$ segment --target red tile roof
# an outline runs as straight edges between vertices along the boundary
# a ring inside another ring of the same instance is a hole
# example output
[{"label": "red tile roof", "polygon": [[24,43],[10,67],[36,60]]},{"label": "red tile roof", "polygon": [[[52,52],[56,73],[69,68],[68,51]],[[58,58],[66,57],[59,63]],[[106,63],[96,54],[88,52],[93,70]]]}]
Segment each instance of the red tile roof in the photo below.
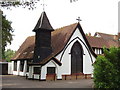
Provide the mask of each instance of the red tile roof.
[{"label": "red tile roof", "polygon": [[113,39],[114,39],[114,37],[115,35],[103,33],[97,32],[96,31],[95,36],[98,35],[102,37],[104,39],[110,39],[108,40]]},{"label": "red tile roof", "polygon": [[[95,36],[99,35],[100,37],[100,38],[104,39],[104,40],[107,44],[107,46],[105,47],[109,48],[115,46],[113,47],[118,47],[118,35],[107,34],[98,32],[97,32],[96,31]],[[104,42],[103,41],[103,43],[104,43]]]},{"label": "red tile roof", "polygon": [[[53,53],[44,60],[41,62],[40,63],[40,64],[44,64],[48,62],[51,58],[54,58],[54,60],[57,60],[55,61],[60,64],[58,65],[61,65],[61,63],[57,61],[59,60],[55,59],[54,56],[59,53],[63,50],[66,44],[69,40],[73,33],[76,29],[77,26],[78,28],[78,24],[80,26],[80,24],[78,23],[76,23],[68,26],[67,26],[57,29],[56,30],[52,32],[51,42],[53,51]],[[12,59],[12,60],[23,59],[32,59],[33,57],[34,52],[35,36],[31,36],[27,38],[20,47],[13,58]],[[104,47],[102,46],[106,46],[108,48],[111,46],[109,45],[114,45],[116,46],[115,42],[110,40],[111,41],[107,40],[107,41],[104,39],[100,37],[86,36],[86,38],[83,32],[81,27],[80,27],[80,31],[83,35],[86,42],[89,48],[93,55],[94,55],[94,53],[91,48],[91,47],[102,48]],[[105,35],[103,36],[107,38]],[[110,36],[111,38],[113,37],[111,36]]]},{"label": "red tile roof", "polygon": [[[67,26],[57,29],[56,30],[52,32],[51,42],[53,51],[51,55],[46,58],[46,59],[41,62],[40,63],[42,64],[48,62],[48,60],[52,58],[57,54],[61,52],[64,48],[66,44],[69,40],[73,33],[76,29],[76,27],[79,27],[80,28],[80,32],[83,33],[82,29],[79,23],[74,23],[76,24],[72,24],[68,26]],[[23,59],[32,59],[33,57],[34,52],[32,51],[34,51],[35,37],[33,36],[31,36],[27,38],[20,47],[13,58],[12,59],[12,60]],[[92,53],[96,56],[90,47],[89,43],[88,42],[87,40],[86,43],[88,44],[88,45]],[[86,35],[82,35],[85,37],[83,38],[87,38],[84,36]],[[57,61],[55,62],[59,62],[55,59],[53,59]],[[84,39],[86,40],[88,39]]]},{"label": "red tile roof", "polygon": [[[54,31],[52,33],[51,41],[53,52],[52,54],[56,54],[57,53],[63,49],[67,41],[70,37],[72,33],[77,25],[77,23],[73,24],[69,26],[67,26],[57,29]],[[20,47],[13,58],[12,59],[12,60],[21,59],[32,59],[33,55],[32,51],[33,52],[34,51],[35,37],[36,36],[31,36],[27,38]]]},{"label": "red tile roof", "polygon": [[88,41],[89,41],[89,42],[91,46],[91,47],[98,48],[103,48],[104,46],[108,48],[109,48],[109,46],[107,42],[102,38],[91,36],[86,36]]}]

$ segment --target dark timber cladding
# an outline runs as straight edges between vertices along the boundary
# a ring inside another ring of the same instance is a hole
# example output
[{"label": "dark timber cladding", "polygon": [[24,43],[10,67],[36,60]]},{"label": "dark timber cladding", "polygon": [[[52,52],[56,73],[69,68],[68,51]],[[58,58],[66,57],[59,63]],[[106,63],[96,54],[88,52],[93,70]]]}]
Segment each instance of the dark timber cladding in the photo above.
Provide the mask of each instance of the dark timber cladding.
[{"label": "dark timber cladding", "polygon": [[51,25],[45,12],[42,12],[42,13],[33,31],[36,32],[35,41],[34,55],[33,59],[33,63],[37,63],[41,61],[47,57],[52,53],[51,40],[51,33],[53,30],[53,29]]}]

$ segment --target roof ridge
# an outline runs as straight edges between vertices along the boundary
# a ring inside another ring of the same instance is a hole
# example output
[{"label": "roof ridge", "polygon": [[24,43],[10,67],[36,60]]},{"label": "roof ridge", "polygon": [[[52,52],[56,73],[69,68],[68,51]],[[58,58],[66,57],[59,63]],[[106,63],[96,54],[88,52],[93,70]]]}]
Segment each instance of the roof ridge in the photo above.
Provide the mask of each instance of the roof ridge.
[{"label": "roof ridge", "polygon": [[113,34],[109,34],[100,32],[95,32],[97,33],[109,35],[114,36]]},{"label": "roof ridge", "polygon": [[32,36],[28,36],[27,38],[36,36],[34,35],[30,35]]},{"label": "roof ridge", "polygon": [[68,24],[70,25],[63,26],[59,28],[53,30],[57,30],[67,27],[77,24],[79,23],[74,23],[72,24]]},{"label": "roof ridge", "polygon": [[91,36],[87,36],[86,34],[86,38],[87,37],[99,38],[104,39],[101,37]]}]

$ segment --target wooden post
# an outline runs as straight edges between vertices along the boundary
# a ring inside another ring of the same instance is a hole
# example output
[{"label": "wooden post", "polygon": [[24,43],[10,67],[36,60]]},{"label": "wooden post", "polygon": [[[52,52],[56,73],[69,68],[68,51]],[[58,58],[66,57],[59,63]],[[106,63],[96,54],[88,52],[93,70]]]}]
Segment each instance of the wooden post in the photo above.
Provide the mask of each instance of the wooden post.
[{"label": "wooden post", "polygon": [[32,76],[32,80],[34,80],[34,73]]},{"label": "wooden post", "polygon": [[41,77],[40,79],[41,75],[39,75],[39,81],[41,81]]},{"label": "wooden post", "polygon": [[26,79],[28,79],[27,73],[26,75]]}]

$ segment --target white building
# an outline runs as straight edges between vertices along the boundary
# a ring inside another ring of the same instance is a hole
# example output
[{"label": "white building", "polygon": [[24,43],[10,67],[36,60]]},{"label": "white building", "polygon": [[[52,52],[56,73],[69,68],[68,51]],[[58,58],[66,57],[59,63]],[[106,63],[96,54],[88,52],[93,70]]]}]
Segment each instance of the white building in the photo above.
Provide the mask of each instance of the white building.
[{"label": "white building", "polygon": [[12,61],[10,65],[11,66],[11,70],[9,70],[9,74],[19,75],[21,76],[25,76],[27,75],[29,79],[36,79],[43,80],[68,79],[73,79],[86,78],[90,78],[92,73],[93,73],[93,68],[92,64],[95,62],[97,55],[95,54],[103,54],[103,49],[102,51],[103,46],[109,47],[108,43],[101,37],[100,33],[96,33],[95,35],[96,37],[91,36],[87,36],[85,35],[79,22],[54,30],[50,24],[50,23],[45,12],[42,12],[42,13],[33,31],[37,34],[35,36],[31,36],[26,39],[20,47],[16,53],[16,54],[12,59]]}]

